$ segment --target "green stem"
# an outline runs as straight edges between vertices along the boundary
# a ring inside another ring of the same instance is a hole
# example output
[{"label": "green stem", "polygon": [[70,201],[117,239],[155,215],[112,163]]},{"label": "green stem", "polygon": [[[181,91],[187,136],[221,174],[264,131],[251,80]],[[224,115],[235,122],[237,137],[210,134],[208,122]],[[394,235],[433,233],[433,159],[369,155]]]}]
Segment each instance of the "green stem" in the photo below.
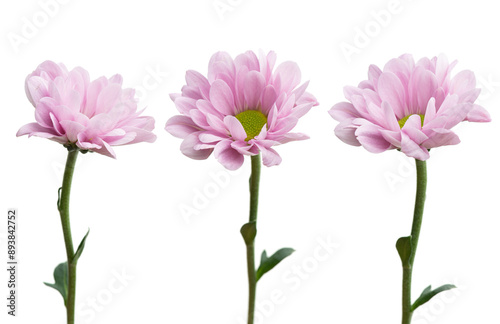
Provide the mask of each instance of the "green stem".
[{"label": "green stem", "polygon": [[403,286],[402,307],[403,309],[402,324],[410,324],[413,313],[411,309],[412,304],[411,299],[411,287],[413,266],[415,258],[423,216],[426,195],[427,177],[426,163],[427,162],[415,159],[417,172],[417,183],[416,196],[413,221],[411,232],[411,252],[409,260],[409,267],[403,267]]},{"label": "green stem", "polygon": [[[254,320],[256,293],[256,273],[255,262],[254,239],[252,239],[246,242],[247,254],[247,265],[249,289],[248,324],[253,324]],[[252,168],[250,180],[250,209],[249,222],[253,222],[256,223],[257,219],[258,206],[261,163],[260,154],[251,157],[251,164]]]},{"label": "green stem", "polygon": [[74,254],[74,250],[70,222],[69,207],[71,187],[73,175],[78,154],[78,149],[68,150],[68,155],[66,163],[58,208],[60,214],[66,250],[68,267],[68,291],[66,304],[67,314],[67,324],[74,324],[75,306],[76,276],[76,261],[73,263]]}]

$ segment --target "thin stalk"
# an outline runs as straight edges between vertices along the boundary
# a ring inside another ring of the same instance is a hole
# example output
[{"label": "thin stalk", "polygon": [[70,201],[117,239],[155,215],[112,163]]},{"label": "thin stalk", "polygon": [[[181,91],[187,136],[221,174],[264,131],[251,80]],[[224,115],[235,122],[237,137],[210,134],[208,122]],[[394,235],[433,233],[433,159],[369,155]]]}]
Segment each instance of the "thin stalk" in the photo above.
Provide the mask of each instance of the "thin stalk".
[{"label": "thin stalk", "polygon": [[73,262],[74,254],[74,250],[70,222],[69,207],[71,187],[73,175],[78,154],[78,149],[68,150],[68,155],[66,163],[60,197],[58,205],[61,221],[66,249],[68,269],[68,288],[66,305],[67,313],[67,324],[74,324],[75,310],[76,275],[76,262]]},{"label": "thin stalk", "polygon": [[[248,318],[248,324],[253,324],[254,320],[256,293],[256,274],[255,261],[254,238],[248,242],[246,242],[247,258],[248,281],[249,287],[249,295]],[[257,218],[258,206],[261,163],[260,154],[251,157],[251,166],[252,168],[250,180],[250,209],[249,222],[255,222],[256,224]]]},{"label": "thin stalk", "polygon": [[413,220],[411,232],[411,252],[409,260],[409,267],[403,267],[403,285],[402,307],[403,311],[402,318],[402,324],[410,324],[413,313],[411,309],[412,304],[411,299],[411,287],[413,266],[416,254],[423,217],[424,207],[426,195],[427,177],[426,163],[427,162],[415,159],[417,172],[417,182],[416,195]]}]

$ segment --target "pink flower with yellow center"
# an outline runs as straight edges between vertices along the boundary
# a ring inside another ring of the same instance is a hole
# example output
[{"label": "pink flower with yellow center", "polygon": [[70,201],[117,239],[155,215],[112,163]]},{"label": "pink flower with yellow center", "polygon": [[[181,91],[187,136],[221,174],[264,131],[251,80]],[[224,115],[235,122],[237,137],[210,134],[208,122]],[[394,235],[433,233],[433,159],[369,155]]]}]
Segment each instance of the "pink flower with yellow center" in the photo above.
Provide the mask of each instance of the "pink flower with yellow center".
[{"label": "pink flower with yellow center", "polygon": [[172,94],[171,97],[181,115],[174,116],[168,120],[165,129],[173,135],[182,139],[181,152],[192,159],[207,159],[213,151],[218,161],[230,170],[238,169],[243,163],[245,155],[253,156],[261,153],[264,165],[271,166],[281,163],[281,156],[271,147],[292,141],[307,139],[307,135],[290,132],[295,126],[300,118],[318,103],[312,95],[306,92],[308,81],[299,86],[302,73],[295,62],[283,62],[273,71],[277,55],[273,51],[258,58],[254,52],[250,51],[238,56],[233,60],[230,55],[224,52],[219,52],[213,55],[209,62],[207,78],[194,70],[186,71],[186,83],[181,94]]},{"label": "pink flower with yellow center", "polygon": [[450,64],[444,55],[430,59],[424,57],[416,63],[411,55],[405,54],[388,62],[381,71],[375,64],[370,66],[367,80],[361,82],[358,87],[346,86],[343,91],[348,102],[338,103],[329,111],[330,115],[340,123],[335,130],[336,135],[345,143],[356,146],[362,146],[370,152],[378,153],[391,149],[399,149],[408,156],[421,160],[429,159],[429,149],[441,146],[459,144],[459,137],[450,129],[462,121],[487,122],[491,120],[487,111],[482,107],[474,103],[481,91],[476,86],[474,73],[468,70],[462,71],[451,78],[451,72],[457,61]]}]

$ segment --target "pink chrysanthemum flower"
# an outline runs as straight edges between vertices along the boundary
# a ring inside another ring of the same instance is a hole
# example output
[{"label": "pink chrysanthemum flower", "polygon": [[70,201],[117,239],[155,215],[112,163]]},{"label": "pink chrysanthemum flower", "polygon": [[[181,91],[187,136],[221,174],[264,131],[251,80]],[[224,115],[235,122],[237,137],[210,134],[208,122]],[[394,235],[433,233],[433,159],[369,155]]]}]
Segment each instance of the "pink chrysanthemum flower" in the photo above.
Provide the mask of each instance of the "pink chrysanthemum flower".
[{"label": "pink chrysanthemum flower", "polygon": [[298,140],[308,139],[306,135],[299,133],[290,133],[300,118],[318,103],[312,95],[305,92],[308,82],[299,86],[301,74],[297,64],[293,62],[283,62],[272,72],[277,56],[273,51],[266,55],[261,54],[259,59],[251,50],[238,56],[233,60],[226,52],[219,52],[213,55],[209,63],[207,78],[195,71],[186,71],[186,83],[181,94],[172,94],[171,97],[181,114],[170,118],[166,125],[166,130],[174,136],[184,139],[181,145],[181,152],[192,159],[205,159],[213,152],[220,163],[230,170],[238,169],[244,161],[244,155],[253,155],[262,154],[263,164],[267,166],[277,165],[281,162],[281,158],[272,146]]},{"label": "pink chrysanthemum flower", "polygon": [[139,116],[142,111],[137,112],[137,102],[134,98],[135,91],[131,89],[122,89],[122,79],[121,75],[115,75],[110,78],[102,77],[90,82],[88,72],[82,68],[78,67],[69,72],[63,64],[57,64],[50,61],[45,61],[31,74],[27,76],[25,85],[26,95],[35,108],[35,121],[20,128],[16,136],[26,135],[47,138],[69,147],[78,148],[83,151],[92,151],[115,158],[115,153],[111,146],[122,145],[143,142],[154,142],[156,137],[152,132],[154,125],[154,118],[146,116]]},{"label": "pink chrysanthemum flower", "polygon": [[468,70],[462,71],[452,78],[451,71],[456,64],[456,60],[450,64],[444,55],[430,59],[422,58],[416,63],[411,55],[405,54],[388,62],[382,71],[375,65],[370,66],[367,80],[361,82],[358,87],[346,86],[343,91],[348,102],[338,103],[329,111],[330,115],[340,123],[335,130],[336,135],[345,143],[356,146],[362,146],[370,152],[378,153],[387,150],[397,148],[408,156],[421,160],[429,159],[429,149],[441,146],[458,144],[460,140],[450,129],[462,121],[481,122],[490,122],[490,116],[484,108],[474,103],[481,91],[476,86],[474,73]]}]

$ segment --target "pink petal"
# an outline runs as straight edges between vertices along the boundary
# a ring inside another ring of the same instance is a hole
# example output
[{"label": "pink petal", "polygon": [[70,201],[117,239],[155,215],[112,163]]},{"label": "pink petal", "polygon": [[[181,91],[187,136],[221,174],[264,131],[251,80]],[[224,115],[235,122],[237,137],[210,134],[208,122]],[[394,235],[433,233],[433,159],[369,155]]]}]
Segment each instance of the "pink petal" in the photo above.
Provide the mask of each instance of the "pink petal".
[{"label": "pink petal", "polygon": [[203,75],[198,72],[193,70],[190,70],[186,72],[186,82],[188,86],[194,87],[198,88],[204,98],[205,99],[209,99],[209,97],[210,85],[208,81]]},{"label": "pink petal", "polygon": [[410,68],[406,62],[400,58],[395,58],[388,61],[384,67],[384,72],[388,72],[392,73],[398,77],[405,88],[408,85],[410,77],[411,72]]},{"label": "pink petal", "polygon": [[67,74],[67,70],[65,66],[62,64],[58,64],[52,61],[48,60],[43,62],[37,67],[37,68],[35,72],[43,71],[45,73],[52,79],[54,79],[59,76],[63,76]]},{"label": "pink petal", "polygon": [[275,75],[279,77],[281,88],[279,88],[281,91],[290,92],[300,83],[301,76],[301,72],[298,66],[295,62],[288,61],[282,63],[276,68]]},{"label": "pink petal", "polygon": [[52,128],[47,128],[42,126],[37,123],[30,123],[21,127],[16,134],[17,137],[29,134],[29,137],[34,136],[36,136],[46,138],[51,138],[57,136],[58,136],[54,131]]},{"label": "pink petal", "polygon": [[468,102],[472,103],[478,98],[481,91],[482,90],[478,88],[474,88],[462,93],[459,97],[459,101],[464,102]]},{"label": "pink petal", "polygon": [[198,108],[197,107],[197,101],[194,99],[187,97],[178,97],[174,102],[177,109],[181,114],[185,115],[189,115],[190,110]]},{"label": "pink petal", "polygon": [[243,66],[247,67],[249,71],[256,70],[254,71],[258,71],[260,70],[259,61],[257,57],[254,52],[250,51],[248,51],[244,53],[239,55],[235,58],[234,63],[237,69],[243,67]]},{"label": "pink petal", "polygon": [[272,135],[279,134],[283,134],[287,133],[295,127],[298,122],[298,118],[297,118],[293,116],[289,116],[284,119],[278,120],[277,124],[271,129],[270,127],[268,132],[274,134]]},{"label": "pink petal", "polygon": [[346,99],[350,101],[353,96],[362,96],[363,92],[363,90],[356,87],[350,86],[345,86],[343,89],[343,93]]},{"label": "pink petal", "polygon": [[292,111],[291,116],[292,116],[298,119],[302,117],[308,112],[310,111],[314,104],[312,103],[307,103],[299,105],[298,105],[293,108]]},{"label": "pink petal", "polygon": [[92,151],[112,158],[116,158],[116,155],[112,147],[106,142],[102,140],[100,140],[101,147],[97,149],[93,149]]},{"label": "pink petal", "polygon": [[[296,104],[299,105],[307,103],[313,103],[313,107],[314,106],[320,105],[319,104],[315,97],[311,94],[307,92],[305,92],[299,99],[296,95]],[[293,91],[292,94],[295,94]]]},{"label": "pink petal", "polygon": [[460,143],[460,140],[456,134],[450,130],[446,129],[433,129],[431,134],[428,139],[421,144],[422,147],[429,149],[441,146],[448,145],[455,145]]},{"label": "pink petal", "polygon": [[102,90],[97,99],[95,114],[105,113],[109,112],[118,101],[122,93],[122,89],[120,83],[111,83],[106,87]]},{"label": "pink petal", "polygon": [[399,124],[392,108],[387,102],[383,102],[382,104],[383,124],[382,126],[386,127],[388,130],[395,131],[399,132],[400,129]]},{"label": "pink petal", "polygon": [[294,141],[306,140],[310,138],[308,135],[300,133],[286,133],[288,134],[284,134],[279,140],[279,144],[283,144]]},{"label": "pink petal", "polygon": [[108,84],[108,80],[104,77],[101,77],[91,82],[87,91],[86,98],[86,102],[85,106],[82,110],[82,113],[89,117],[93,117],[96,113],[97,101],[102,90]]},{"label": "pink petal", "polygon": [[218,142],[222,140],[226,140],[228,138],[226,137],[222,137],[220,133],[212,132],[202,132],[198,137],[201,143],[211,143]]},{"label": "pink petal", "polygon": [[[268,133],[267,129],[267,125],[265,123],[261,129],[261,131],[259,133],[256,137],[253,138],[256,140],[265,140],[267,137],[267,133]],[[249,141],[250,142],[252,139]]]},{"label": "pink petal", "polygon": [[392,145],[392,146],[400,148],[401,146],[401,131],[394,131],[382,129],[381,128],[380,132],[384,139]]},{"label": "pink petal", "polygon": [[261,51],[259,55],[259,60],[260,70],[264,76],[266,80],[266,82],[269,82],[272,74],[272,71],[274,67],[276,60],[277,57],[275,52],[271,51],[266,55]]},{"label": "pink petal", "polygon": [[181,89],[181,94],[183,97],[187,97],[195,100],[204,99],[204,97],[199,88],[197,87],[186,85],[184,85]]},{"label": "pink petal", "polygon": [[233,94],[229,87],[224,81],[220,80],[216,80],[212,85],[210,89],[210,100],[214,107],[217,110],[224,115],[231,115],[235,113],[235,104]]},{"label": "pink petal", "polygon": [[407,135],[403,133],[402,135],[401,146],[401,151],[408,156],[423,161],[427,160],[430,156],[428,150],[425,148],[420,146],[410,139]]},{"label": "pink petal", "polygon": [[196,108],[206,115],[211,115],[215,116],[220,119],[224,117],[219,111],[214,108],[210,101],[201,99],[196,101]]},{"label": "pink petal", "polygon": [[357,146],[361,146],[361,145],[357,138],[355,134],[357,127],[352,124],[352,120],[347,119],[342,121],[336,126],[335,131],[335,135],[341,140],[345,143],[350,145]]},{"label": "pink petal", "polygon": [[118,133],[118,130],[114,130],[111,132],[105,135],[101,136],[102,140],[110,145],[115,146],[122,145],[131,144],[137,136],[136,132],[132,131],[126,132],[122,129],[118,129],[120,130]]},{"label": "pink petal", "polygon": [[437,87],[437,79],[433,73],[418,66],[413,73],[410,79],[409,84],[409,99],[410,109],[408,114],[425,114],[425,108],[426,108],[430,98],[433,96],[436,91]]},{"label": "pink petal", "polygon": [[[150,131],[144,130],[146,129],[131,127],[124,127],[124,129],[127,133],[123,139],[115,144],[112,145],[116,145],[133,144],[135,143],[144,142],[152,143],[156,141],[157,136]],[[130,132],[134,134],[133,138],[129,137]]]},{"label": "pink petal", "polygon": [[267,85],[262,91],[262,95],[260,99],[262,112],[264,115],[268,115],[269,112],[272,107],[275,103],[277,98],[277,94],[275,88],[271,85]]},{"label": "pink petal", "polygon": [[26,94],[29,100],[34,107],[38,103],[40,99],[48,95],[48,81],[38,76],[28,76],[25,83],[25,88]]},{"label": "pink petal", "polygon": [[234,87],[234,92],[235,110],[234,114],[237,114],[241,112],[246,108],[245,105],[245,96],[244,94],[245,82],[247,75],[249,72],[247,67],[246,66],[242,66],[237,72]]},{"label": "pink petal", "polygon": [[214,150],[214,154],[217,160],[225,167],[230,170],[234,170],[238,169],[242,165],[244,161],[244,157],[239,153],[231,147],[231,140],[226,140],[220,142],[216,145]]},{"label": "pink petal", "polygon": [[446,97],[446,96],[445,92],[443,88],[437,88],[433,96],[435,98],[435,102],[436,112],[442,104]]},{"label": "pink petal", "polygon": [[244,141],[233,141],[231,144],[231,148],[232,148],[238,152],[239,154],[246,155],[255,155],[255,154],[252,149],[253,147],[248,143]]},{"label": "pink petal", "polygon": [[428,103],[427,106],[424,119],[424,125],[425,125],[435,118],[436,114],[435,98],[431,98]]},{"label": "pink petal", "polygon": [[474,105],[469,103],[461,103],[463,104],[458,104],[448,109],[446,114],[447,120],[445,126],[444,124],[444,128],[450,129],[466,119],[469,113],[473,108]]},{"label": "pink petal", "polygon": [[[152,131],[154,128],[155,121],[153,117],[147,116],[142,116],[129,120],[127,120],[126,126],[128,127],[129,126],[143,129],[147,131]],[[78,122],[83,124],[81,121],[77,120]]]},{"label": "pink petal", "polygon": [[348,102],[341,102],[336,104],[328,111],[328,112],[332,118],[333,118],[338,121],[342,121],[345,119],[351,119],[355,118],[360,117],[359,113],[358,112],[352,104]]},{"label": "pink petal", "polygon": [[[371,103],[368,103],[367,108],[366,106],[369,117],[370,117],[369,120],[376,124],[385,128],[387,128],[386,124],[387,124],[386,120],[384,118],[384,112],[382,108],[378,106]],[[392,115],[394,115],[394,112],[393,112],[391,107],[390,106],[387,102],[383,102],[385,106],[389,108],[390,111],[391,109]]]},{"label": "pink petal", "polygon": [[190,117],[177,115],[170,118],[166,123],[165,130],[174,136],[180,138],[184,138],[193,133],[201,130],[192,120]]},{"label": "pink petal", "polygon": [[51,111],[49,114],[49,118],[50,117],[52,123],[52,127],[56,132],[59,135],[65,135],[64,130],[60,124],[58,119],[56,117]]},{"label": "pink petal", "polygon": [[63,128],[66,135],[68,139],[71,143],[73,143],[77,142],[78,138],[78,134],[84,131],[86,127],[76,122],[69,120],[62,120],[60,123]]},{"label": "pink petal", "polygon": [[471,122],[490,122],[491,120],[490,114],[482,106],[475,104],[474,104],[472,109],[467,115],[466,120],[470,121]]},{"label": "pink petal", "polygon": [[449,69],[450,65],[449,65],[447,57],[443,54],[442,54],[438,56],[436,63],[436,72],[435,70],[437,80],[439,85],[442,85],[446,79],[449,75]]},{"label": "pink petal", "polygon": [[475,76],[473,72],[469,70],[465,70],[460,72],[451,80],[450,91],[450,93],[457,94],[461,94],[467,91],[476,87],[476,81]]},{"label": "pink petal", "polygon": [[110,78],[109,79],[109,83],[116,84],[122,86],[123,80],[122,76],[120,74],[116,74],[114,75]]},{"label": "pink petal", "polygon": [[307,81],[299,87],[292,91],[292,94],[294,94],[296,99],[299,100],[304,94],[306,89],[307,89],[309,82],[310,81]]},{"label": "pink petal", "polygon": [[278,110],[279,114],[278,117],[281,118],[288,116],[291,112],[295,104],[295,97],[292,93],[281,106],[278,106]]},{"label": "pink petal", "polygon": [[217,52],[211,57],[208,68],[208,82],[213,83],[219,74],[225,74],[233,78],[235,74],[235,66],[233,61],[231,57],[228,53],[224,52]]},{"label": "pink petal", "polygon": [[269,112],[267,119],[268,128],[271,129],[275,127],[278,117],[278,110],[276,105],[274,105]]},{"label": "pink petal", "polygon": [[207,121],[206,115],[204,114],[199,110],[193,109],[192,111],[191,109],[189,116],[198,127],[202,129],[205,129],[209,128],[209,125]]},{"label": "pink petal", "polygon": [[256,71],[251,71],[246,75],[245,82],[244,91],[244,95],[247,107],[251,109],[258,109],[260,100],[265,84],[265,80],[261,73]]},{"label": "pink petal", "polygon": [[203,144],[199,140],[199,136],[201,132],[196,132],[187,136],[181,144],[180,148],[182,153],[190,158],[197,160],[203,160],[208,158],[212,154],[213,149],[209,149],[195,150],[194,147],[198,144]]},{"label": "pink petal", "polygon": [[265,148],[264,146],[260,146],[257,144],[262,155],[262,161],[265,166],[269,167],[273,166],[278,165],[281,163],[282,159],[280,156],[274,149],[270,148]]},{"label": "pink petal", "polygon": [[382,73],[382,71],[377,66],[372,64],[372,65],[369,66],[368,73],[368,79],[375,85],[379,84],[378,83],[378,79]]},{"label": "pink petal", "polygon": [[364,122],[355,132],[357,139],[362,146],[370,152],[375,153],[379,153],[387,150],[391,148],[391,144],[385,140],[378,127],[368,122]]},{"label": "pink petal", "polygon": [[423,142],[428,139],[428,138],[423,131],[422,133],[421,126],[421,117],[418,115],[414,115],[410,116],[401,130],[403,134],[405,134],[413,141],[417,144],[419,145]]},{"label": "pink petal", "polygon": [[383,72],[379,78],[378,83],[378,90],[381,100],[388,102],[394,111],[399,120],[400,119],[409,114],[408,109],[406,105],[406,101],[405,90],[399,79],[395,74],[388,72]]},{"label": "pink petal", "polygon": [[209,125],[213,130],[222,134],[226,134],[229,135],[229,132],[226,126],[222,120],[215,116],[210,114],[206,114],[206,119]]},{"label": "pink petal", "polygon": [[48,97],[41,99],[37,106],[35,110],[35,120],[42,126],[47,128],[51,128],[53,127],[52,122],[49,115],[54,109],[57,104],[55,103],[54,99]]},{"label": "pink petal", "polygon": [[91,140],[86,132],[82,132],[77,135],[78,140],[76,144],[79,148],[84,149],[95,151],[96,151],[102,148],[102,140],[101,142],[99,138],[92,138],[92,140]]},{"label": "pink petal", "polygon": [[112,119],[109,115],[105,114],[100,114],[96,115],[90,119],[88,124],[87,129],[88,134],[92,134],[92,136],[105,134],[114,128],[116,121]]},{"label": "pink petal", "polygon": [[243,141],[246,139],[247,135],[242,125],[238,119],[236,117],[232,116],[226,116],[224,119],[224,123],[234,140],[238,140]]}]

